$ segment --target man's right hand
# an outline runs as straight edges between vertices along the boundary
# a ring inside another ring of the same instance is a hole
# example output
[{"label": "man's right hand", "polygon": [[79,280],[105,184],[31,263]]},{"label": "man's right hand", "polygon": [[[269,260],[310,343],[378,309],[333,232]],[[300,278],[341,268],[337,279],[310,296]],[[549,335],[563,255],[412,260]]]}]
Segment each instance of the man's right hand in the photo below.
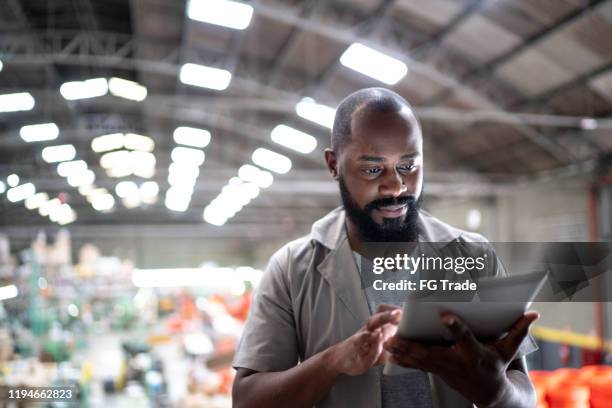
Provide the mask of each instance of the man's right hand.
[{"label": "man's right hand", "polygon": [[363,327],[352,336],[340,343],[332,347],[333,353],[333,360],[339,372],[343,374],[354,376],[362,374],[376,364],[384,363],[386,351],[383,350],[383,343],[388,339],[395,334],[401,317],[401,309],[395,306],[389,305],[380,305],[377,310],[377,313],[371,316]]}]

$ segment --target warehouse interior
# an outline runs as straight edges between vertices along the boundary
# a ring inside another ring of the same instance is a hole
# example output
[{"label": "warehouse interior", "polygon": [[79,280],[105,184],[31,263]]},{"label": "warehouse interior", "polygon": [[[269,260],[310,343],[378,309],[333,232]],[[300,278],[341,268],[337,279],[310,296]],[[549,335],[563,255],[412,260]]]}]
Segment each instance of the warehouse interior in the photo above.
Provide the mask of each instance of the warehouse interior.
[{"label": "warehouse interior", "polygon": [[[251,297],[271,255],[287,242],[309,233],[312,223],[340,205],[338,187],[325,166],[323,151],[328,147],[335,108],[344,97],[363,87],[386,87],[411,102],[424,134],[424,209],[457,228],[481,233],[492,242],[607,242],[612,235],[612,0],[432,0],[425,2],[405,0],[172,0],[7,0],[0,3],[0,384],[46,385],[67,383],[79,387],[82,406],[132,406],[231,407],[231,358],[248,312]],[[542,315],[532,331],[541,348],[530,360],[535,379],[545,371],[578,378],[584,365],[610,365],[612,310],[608,303],[534,304]],[[598,407],[595,388],[574,383],[585,403],[576,407]],[[542,389],[541,407],[571,406],[551,403],[553,392]],[[601,393],[612,397],[612,380]]]}]

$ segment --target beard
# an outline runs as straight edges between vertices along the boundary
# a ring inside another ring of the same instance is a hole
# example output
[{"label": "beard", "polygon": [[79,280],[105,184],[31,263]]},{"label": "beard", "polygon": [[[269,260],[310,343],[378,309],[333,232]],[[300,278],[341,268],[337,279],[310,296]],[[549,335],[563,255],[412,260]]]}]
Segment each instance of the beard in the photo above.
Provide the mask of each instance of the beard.
[{"label": "beard", "polygon": [[[343,205],[347,215],[356,227],[360,240],[364,242],[413,242],[417,241],[419,231],[417,222],[419,211],[421,204],[422,192],[417,200],[414,196],[406,196],[394,198],[391,197],[375,200],[366,205],[364,209],[360,208],[349,192],[342,176],[339,176],[339,186]],[[407,205],[406,216],[393,218],[383,218],[382,224],[376,223],[372,217],[372,212],[379,207],[391,205]]]}]

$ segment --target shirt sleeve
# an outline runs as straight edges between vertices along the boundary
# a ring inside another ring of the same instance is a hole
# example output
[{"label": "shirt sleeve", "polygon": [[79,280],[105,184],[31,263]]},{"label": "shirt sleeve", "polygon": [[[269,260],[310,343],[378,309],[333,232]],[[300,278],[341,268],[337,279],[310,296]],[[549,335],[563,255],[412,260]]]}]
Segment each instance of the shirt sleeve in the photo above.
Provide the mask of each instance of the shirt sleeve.
[{"label": "shirt sleeve", "polygon": [[286,370],[296,365],[298,361],[298,351],[295,324],[290,293],[286,275],[278,252],[271,260],[256,290],[247,321],[232,364],[234,368],[242,367],[261,372],[281,371]]}]

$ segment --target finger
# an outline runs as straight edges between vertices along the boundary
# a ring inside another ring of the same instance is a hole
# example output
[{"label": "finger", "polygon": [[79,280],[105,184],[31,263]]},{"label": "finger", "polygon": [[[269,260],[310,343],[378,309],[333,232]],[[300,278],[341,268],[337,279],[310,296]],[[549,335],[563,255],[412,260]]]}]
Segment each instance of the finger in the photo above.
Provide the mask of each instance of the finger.
[{"label": "finger", "polygon": [[469,327],[457,316],[451,313],[442,313],[441,318],[443,323],[449,330],[453,338],[457,345],[474,349],[479,346],[479,342],[477,341]]},{"label": "finger", "polygon": [[506,361],[510,361],[516,353],[521,343],[528,333],[530,327],[540,316],[538,312],[530,311],[524,314],[513,326],[505,337],[501,340],[499,349],[503,357]]},{"label": "finger", "polygon": [[373,331],[388,323],[394,323],[398,321],[401,313],[399,309],[394,309],[396,310],[391,310],[383,312],[377,313],[370,317],[367,322],[366,325],[367,330]]},{"label": "finger", "polygon": [[394,305],[388,304],[380,304],[377,308],[376,312],[378,313],[387,311],[400,310],[400,311],[402,310],[398,307]]}]

